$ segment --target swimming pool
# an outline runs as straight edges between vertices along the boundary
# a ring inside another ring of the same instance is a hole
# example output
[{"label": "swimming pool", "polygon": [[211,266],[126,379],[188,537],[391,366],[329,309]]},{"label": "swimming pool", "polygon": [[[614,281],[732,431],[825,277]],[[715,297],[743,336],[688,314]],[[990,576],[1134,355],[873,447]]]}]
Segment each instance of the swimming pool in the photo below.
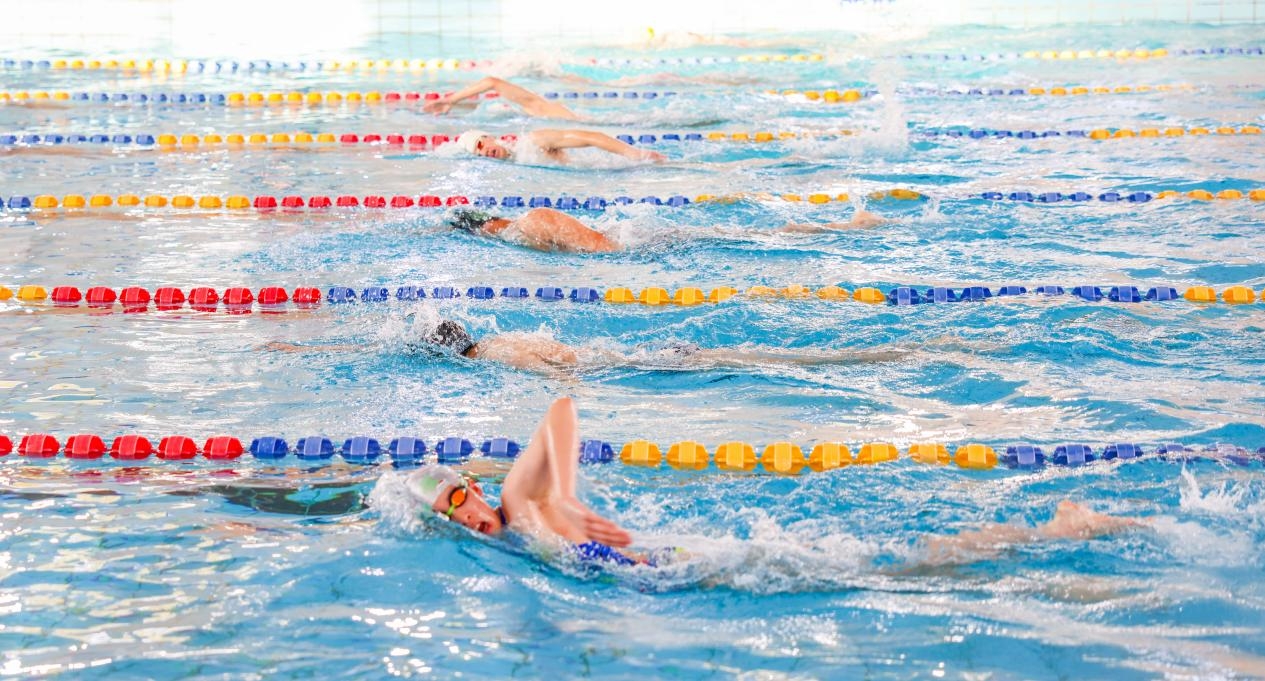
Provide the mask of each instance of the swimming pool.
[{"label": "swimming pool", "polygon": [[[14,145],[0,168],[0,196],[276,196],[461,196],[690,198],[689,206],[619,205],[575,214],[629,247],[611,255],[544,254],[444,229],[445,208],[274,211],[155,208],[0,212],[0,284],[91,287],[318,287],[327,299],[313,310],[122,313],[4,300],[1,434],[103,435],[265,437],[401,437],[525,440],[546,403],[561,392],[577,397],[585,436],[608,441],[747,443],[891,442],[902,450],[898,461],[793,477],[608,464],[586,467],[585,498],[632,529],[642,547],[684,546],[691,558],[660,569],[597,569],[400,517],[398,506],[366,511],[361,503],[392,466],[298,461],[44,460],[12,454],[1,459],[0,674],[148,677],[615,676],[1126,678],[1263,675],[1261,470],[1265,431],[1265,303],[1111,302],[1031,293],[1037,285],[1166,287],[1265,288],[1259,200],[1103,202],[1100,193],[1262,189],[1261,135],[1221,134],[1118,138],[925,135],[940,130],[1240,129],[1262,123],[1257,54],[1176,55],[1177,48],[1258,45],[1255,28],[1152,25],[1098,29],[1092,41],[1076,29],[948,29],[904,43],[839,45],[838,36],[807,36],[797,54],[826,53],[822,62],[542,65],[518,60],[504,75],[540,91],[622,93],[573,100],[593,128],[616,134],[703,134],[703,141],[655,142],[668,164],[643,166],[580,152],[570,168],[476,161],[406,144],[79,145]],[[55,109],[0,105],[0,135],[446,134],[476,126],[513,135],[538,125],[493,103],[463,117],[432,119],[403,104],[334,107],[138,102],[69,101]],[[4,70],[5,91],[188,93],[441,91],[473,77],[470,71],[247,71],[160,76],[16,67]],[[1025,285],[1030,293],[975,303],[898,305],[752,295],[692,307],[489,298],[394,300],[398,286],[576,289],[791,286],[879,289]],[[926,566],[919,538],[1004,521],[1040,523],[1064,497],[1153,522],[1154,529],[1099,540],[1040,544],[955,566]],[[419,327],[441,316],[461,320],[474,334],[541,333],[582,349],[577,370],[544,374],[406,352]],[[915,442],[1042,445],[1142,443],[1142,460],[1028,470],[973,470],[916,464],[904,452]],[[999,55],[1065,48],[1168,48],[1174,54],[1155,59],[904,59],[903,54]],[[783,223],[846,220],[862,202],[891,221],[875,229],[814,234],[777,233]],[[659,350],[676,342],[763,356],[744,366],[693,365]],[[1172,86],[1108,95],[984,95],[989,89]],[[706,140],[708,132],[838,132],[849,136],[755,142]],[[290,355],[261,349],[271,341],[360,344],[361,352]],[[334,286],[388,288],[386,302],[328,303]],[[1090,193],[1095,201],[984,200],[991,192]],[[826,103],[779,91],[866,91],[861,102]],[[1153,454],[1170,442],[1223,448],[1196,458]],[[735,57],[753,50],[695,46],[667,57]],[[572,49],[569,57],[644,57],[641,53]],[[895,187],[919,192],[918,200],[864,198]],[[14,59],[94,57],[62,52]],[[713,83],[654,76],[667,70]],[[850,199],[812,204],[812,193]]]}]

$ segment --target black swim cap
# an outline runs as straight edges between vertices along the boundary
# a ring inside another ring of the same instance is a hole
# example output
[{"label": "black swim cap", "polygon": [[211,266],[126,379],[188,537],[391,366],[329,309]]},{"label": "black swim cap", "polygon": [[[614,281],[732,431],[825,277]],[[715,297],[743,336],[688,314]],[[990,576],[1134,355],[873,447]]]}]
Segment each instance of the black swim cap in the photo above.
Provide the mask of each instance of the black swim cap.
[{"label": "black swim cap", "polygon": [[496,219],[496,217],[481,211],[469,210],[461,209],[456,211],[448,224],[456,229],[473,232],[482,228],[484,224],[491,220]]},{"label": "black swim cap", "polygon": [[432,334],[426,339],[428,343],[438,346],[452,349],[457,355],[464,355],[475,343],[470,335],[461,324],[451,320],[443,320]]}]

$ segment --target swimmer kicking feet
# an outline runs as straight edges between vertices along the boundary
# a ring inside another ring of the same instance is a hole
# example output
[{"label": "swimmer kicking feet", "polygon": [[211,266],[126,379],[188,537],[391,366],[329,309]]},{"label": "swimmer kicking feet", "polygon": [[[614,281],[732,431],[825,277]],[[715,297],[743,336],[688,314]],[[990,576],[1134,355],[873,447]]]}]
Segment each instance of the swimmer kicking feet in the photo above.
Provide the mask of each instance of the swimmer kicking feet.
[{"label": "swimmer kicking feet", "polygon": [[[623,248],[618,242],[563,212],[548,208],[534,208],[513,220],[474,210],[458,210],[447,224],[455,229],[477,235],[495,238],[536,250],[569,253],[598,253],[619,251]],[[885,222],[884,218],[863,210],[857,210],[850,221],[813,224],[789,223],[778,231],[797,233],[813,233],[840,230],[873,228]]]},{"label": "swimmer kicking feet", "polygon": [[[465,131],[456,139],[458,146],[470,154],[500,160],[513,160],[522,144],[530,144],[551,161],[565,164],[569,160],[564,150],[589,147],[595,148],[638,161],[664,162],[667,157],[657,152],[636,148],[603,133],[576,129],[540,129],[532,131],[513,142],[506,142],[482,130]],[[497,92],[503,99],[518,105],[527,114],[538,117],[575,120],[580,118],[577,114],[561,104],[546,99],[531,91],[495,77],[486,77],[455,93],[427,103],[423,107],[424,111],[441,115],[447,113],[453,106],[487,91]]]},{"label": "swimmer kicking feet", "polygon": [[[755,365],[786,365],[817,366],[892,361],[905,357],[907,352],[894,350],[856,351],[800,351],[773,349],[706,349],[688,342],[674,342],[655,347],[644,347],[631,354],[600,350],[582,350],[540,335],[514,332],[485,337],[476,341],[460,323],[445,319],[430,333],[419,341],[405,345],[412,352],[451,353],[470,359],[498,362],[514,368],[548,374],[577,367],[583,363],[594,366],[637,366],[678,369],[740,368]],[[349,344],[304,345],[275,341],[262,346],[266,350],[289,352],[340,352],[363,351],[365,346]]]}]

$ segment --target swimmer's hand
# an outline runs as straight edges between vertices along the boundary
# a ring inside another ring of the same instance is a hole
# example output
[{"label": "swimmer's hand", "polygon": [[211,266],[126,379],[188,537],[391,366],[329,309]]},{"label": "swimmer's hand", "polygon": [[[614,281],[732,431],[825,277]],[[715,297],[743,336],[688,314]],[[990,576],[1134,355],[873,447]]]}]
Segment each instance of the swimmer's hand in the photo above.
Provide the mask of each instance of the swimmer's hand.
[{"label": "swimmer's hand", "polygon": [[560,509],[575,526],[580,527],[588,538],[616,548],[626,547],[632,544],[632,537],[628,532],[609,519],[603,518],[573,498],[559,503]]},{"label": "swimmer's hand", "polygon": [[660,153],[648,150],[638,150],[640,154],[639,159],[646,161],[651,161],[655,163],[663,163],[667,160],[666,156]]},{"label": "swimmer's hand", "polygon": [[440,99],[428,101],[424,103],[422,108],[424,112],[439,115],[443,115],[447,114],[453,105],[453,101],[446,97],[441,97]]}]

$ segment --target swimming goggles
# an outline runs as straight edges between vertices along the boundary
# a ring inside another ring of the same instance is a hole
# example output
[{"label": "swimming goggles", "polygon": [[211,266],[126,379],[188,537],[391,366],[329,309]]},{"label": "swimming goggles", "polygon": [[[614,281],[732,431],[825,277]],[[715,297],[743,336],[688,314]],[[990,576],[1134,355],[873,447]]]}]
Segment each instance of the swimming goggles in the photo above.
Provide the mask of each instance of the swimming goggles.
[{"label": "swimming goggles", "polygon": [[445,515],[451,519],[455,511],[467,501],[471,490],[477,493],[482,494],[481,490],[476,482],[469,480],[463,476],[460,486],[456,487],[450,494],[449,499],[450,506]]}]

